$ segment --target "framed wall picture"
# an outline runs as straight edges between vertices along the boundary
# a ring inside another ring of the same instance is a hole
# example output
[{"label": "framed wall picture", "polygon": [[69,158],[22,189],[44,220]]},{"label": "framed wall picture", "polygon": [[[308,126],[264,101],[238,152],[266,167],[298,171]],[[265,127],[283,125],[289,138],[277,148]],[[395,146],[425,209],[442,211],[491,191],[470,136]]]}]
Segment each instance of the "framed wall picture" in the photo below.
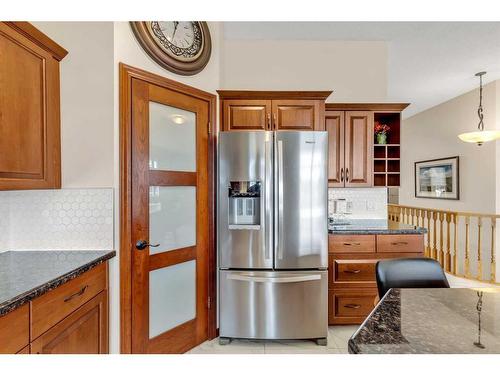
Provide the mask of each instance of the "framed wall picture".
[{"label": "framed wall picture", "polygon": [[415,162],[415,197],[420,198],[449,199],[454,200],[458,200],[460,195],[459,176],[459,156]]}]

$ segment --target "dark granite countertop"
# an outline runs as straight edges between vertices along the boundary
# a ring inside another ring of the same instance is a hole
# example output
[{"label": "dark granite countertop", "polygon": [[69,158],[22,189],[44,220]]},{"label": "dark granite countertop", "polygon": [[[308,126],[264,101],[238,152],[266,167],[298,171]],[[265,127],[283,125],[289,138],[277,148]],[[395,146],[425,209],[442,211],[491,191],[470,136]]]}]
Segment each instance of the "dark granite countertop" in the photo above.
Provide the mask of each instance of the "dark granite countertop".
[{"label": "dark granite countertop", "polygon": [[37,297],[63,284],[116,255],[115,251],[72,250],[70,251],[9,251],[0,253],[0,316],[4,315]]},{"label": "dark granite countertop", "polygon": [[464,289],[391,289],[360,327],[349,340],[349,352],[356,354],[472,354],[492,353],[500,354],[500,288]]},{"label": "dark granite countertop", "polygon": [[329,225],[329,234],[350,235],[377,234],[424,234],[428,231],[424,228],[402,223],[384,220],[377,220],[379,219],[371,220],[366,220],[357,219],[349,221],[349,224],[345,225]]}]

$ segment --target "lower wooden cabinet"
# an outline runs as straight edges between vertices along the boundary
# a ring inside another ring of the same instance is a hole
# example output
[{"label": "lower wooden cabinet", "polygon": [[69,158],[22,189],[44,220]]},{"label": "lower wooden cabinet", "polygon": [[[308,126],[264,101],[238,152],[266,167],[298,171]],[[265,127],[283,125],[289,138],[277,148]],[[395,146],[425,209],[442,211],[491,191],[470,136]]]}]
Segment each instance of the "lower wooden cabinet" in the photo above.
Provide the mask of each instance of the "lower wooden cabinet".
[{"label": "lower wooden cabinet", "polygon": [[418,257],[423,256],[424,248],[423,235],[370,235],[329,235],[329,311],[329,325],[344,324],[361,324],[378,302],[378,292],[376,283],[375,268],[377,262],[382,259],[410,257]]},{"label": "lower wooden cabinet", "polygon": [[102,354],[108,352],[108,324],[107,297],[106,292],[102,292],[43,334],[37,339],[31,343],[31,354]]},{"label": "lower wooden cabinet", "polygon": [[50,291],[9,313],[0,317],[0,354],[97,354],[108,353],[108,276],[107,262],[97,266],[74,279]]}]

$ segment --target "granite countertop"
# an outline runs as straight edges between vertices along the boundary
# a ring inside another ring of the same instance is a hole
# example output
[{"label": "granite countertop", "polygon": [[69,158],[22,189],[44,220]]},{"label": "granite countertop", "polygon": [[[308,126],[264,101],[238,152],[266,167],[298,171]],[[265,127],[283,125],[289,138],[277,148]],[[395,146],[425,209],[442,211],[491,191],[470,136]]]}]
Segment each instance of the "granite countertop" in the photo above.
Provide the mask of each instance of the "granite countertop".
[{"label": "granite countertop", "polygon": [[391,289],[371,314],[349,340],[349,352],[356,354],[464,354],[500,353],[500,288],[464,289],[445,289]]},{"label": "granite countertop", "polygon": [[4,315],[39,296],[63,284],[115,256],[117,252],[113,251],[70,250],[72,251],[9,251],[0,253],[0,316]]},{"label": "granite countertop", "polygon": [[329,225],[329,234],[350,235],[377,234],[425,234],[428,229],[407,224],[385,220],[373,219],[374,220],[366,219],[357,219],[353,220],[350,220],[348,224],[344,225]]}]

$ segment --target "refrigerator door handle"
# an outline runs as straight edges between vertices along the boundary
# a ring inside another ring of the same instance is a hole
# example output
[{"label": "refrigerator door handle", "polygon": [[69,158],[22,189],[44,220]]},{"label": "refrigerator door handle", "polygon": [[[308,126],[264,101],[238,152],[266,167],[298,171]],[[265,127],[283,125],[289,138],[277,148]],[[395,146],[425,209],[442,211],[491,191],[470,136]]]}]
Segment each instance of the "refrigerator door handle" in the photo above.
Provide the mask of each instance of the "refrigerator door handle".
[{"label": "refrigerator door handle", "polygon": [[277,211],[278,218],[277,222],[278,222],[277,232],[278,240],[278,259],[283,259],[283,230],[284,232],[283,223],[283,169],[283,141],[279,140],[277,143],[278,163],[278,179],[277,183],[278,189],[277,193],[278,199],[278,213]]},{"label": "refrigerator door handle", "polygon": [[322,276],[318,274],[306,275],[295,276],[279,277],[268,277],[256,276],[241,274],[228,274],[227,279],[233,280],[253,282],[268,283],[291,283],[311,281],[320,280]]},{"label": "refrigerator door handle", "polygon": [[271,183],[272,173],[270,160],[271,156],[271,141],[267,140],[265,142],[264,158],[265,168],[264,198],[264,207],[262,215],[264,222],[263,229],[264,227],[263,245],[265,252],[265,259],[267,260],[271,259],[272,240],[271,233],[271,229],[270,224],[272,223],[271,206],[271,190],[272,192]]}]

